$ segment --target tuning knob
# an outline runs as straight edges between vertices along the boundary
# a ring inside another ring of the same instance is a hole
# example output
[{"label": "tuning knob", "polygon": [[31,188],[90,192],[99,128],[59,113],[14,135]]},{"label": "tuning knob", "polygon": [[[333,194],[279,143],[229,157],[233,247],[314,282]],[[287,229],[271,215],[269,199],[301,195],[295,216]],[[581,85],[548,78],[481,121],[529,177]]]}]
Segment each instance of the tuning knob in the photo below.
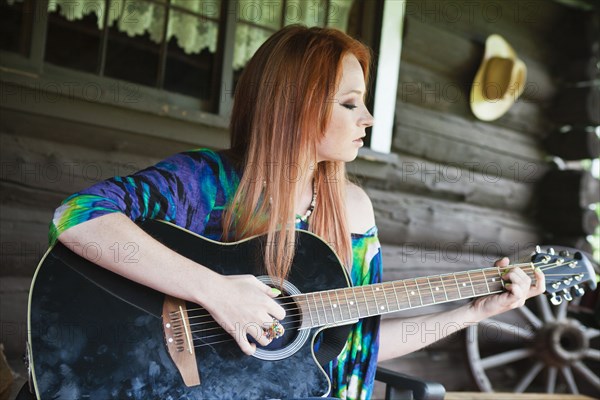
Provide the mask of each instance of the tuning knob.
[{"label": "tuning knob", "polygon": [[547,252],[551,255],[555,255],[555,251],[554,248],[549,248]]},{"label": "tuning knob", "polygon": [[578,297],[584,296],[585,290],[577,285],[576,284],[573,288],[574,290],[574,294]]},{"label": "tuning knob", "polygon": [[555,306],[559,305],[561,304],[563,300],[562,297],[559,296],[555,294],[554,293],[550,299],[551,303]]},{"label": "tuning knob", "polygon": [[563,250],[559,252],[559,255],[563,257],[570,257],[570,254],[568,250]]},{"label": "tuning knob", "polygon": [[536,245],[535,249],[535,253],[537,254],[541,253],[541,247],[538,245]]},{"label": "tuning knob", "polygon": [[562,295],[566,301],[572,301],[573,298],[569,290],[567,289],[563,289],[563,291]]}]

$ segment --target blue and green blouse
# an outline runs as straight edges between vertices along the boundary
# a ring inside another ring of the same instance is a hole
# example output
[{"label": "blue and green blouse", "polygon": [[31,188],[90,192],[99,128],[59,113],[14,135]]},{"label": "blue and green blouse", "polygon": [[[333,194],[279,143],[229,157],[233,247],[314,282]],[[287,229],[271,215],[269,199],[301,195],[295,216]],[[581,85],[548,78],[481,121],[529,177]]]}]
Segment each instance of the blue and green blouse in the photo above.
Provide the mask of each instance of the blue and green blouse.
[{"label": "blue and green blouse", "polygon": [[[223,212],[233,198],[240,180],[240,173],[227,158],[220,154],[206,149],[198,149],[177,154],[154,165],[129,176],[117,176],[98,183],[66,198],[56,210],[50,226],[49,239],[51,245],[55,243],[62,231],[80,223],[109,213],[122,212],[134,221],[141,221],[148,218],[165,220],[203,236],[215,240],[221,240],[221,220]],[[353,326],[345,347],[341,354],[327,366],[326,371],[331,380],[333,388],[331,395],[343,399],[367,399],[371,397],[375,375],[379,343],[379,317],[369,317],[361,320]],[[352,234],[353,262],[350,274],[353,285],[358,286],[381,282],[382,274],[381,250],[375,226],[364,233]],[[296,228],[308,229],[306,222],[300,222]]]}]

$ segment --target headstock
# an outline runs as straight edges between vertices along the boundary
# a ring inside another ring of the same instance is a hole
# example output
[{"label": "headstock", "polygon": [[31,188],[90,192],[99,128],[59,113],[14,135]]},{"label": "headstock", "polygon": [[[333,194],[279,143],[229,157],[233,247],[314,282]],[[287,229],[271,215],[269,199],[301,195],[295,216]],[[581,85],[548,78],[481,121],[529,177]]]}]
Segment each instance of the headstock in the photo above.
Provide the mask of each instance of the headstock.
[{"label": "headstock", "polygon": [[563,299],[571,301],[574,295],[578,297],[583,295],[585,291],[583,287],[584,284],[592,290],[596,288],[596,275],[592,263],[581,252],[574,249],[568,250],[561,250],[557,254],[553,248],[549,248],[546,253],[543,253],[540,246],[536,246],[535,252],[531,257],[531,261],[534,266],[541,268],[545,275],[546,281],[546,293],[550,296],[550,300],[553,305],[558,305],[562,303]]}]

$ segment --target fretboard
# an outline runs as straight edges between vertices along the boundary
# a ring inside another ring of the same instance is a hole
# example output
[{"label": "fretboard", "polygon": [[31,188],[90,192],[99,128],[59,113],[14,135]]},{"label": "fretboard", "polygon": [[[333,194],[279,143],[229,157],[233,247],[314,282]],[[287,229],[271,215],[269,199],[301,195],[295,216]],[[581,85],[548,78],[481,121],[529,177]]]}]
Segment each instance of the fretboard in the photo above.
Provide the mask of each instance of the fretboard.
[{"label": "fretboard", "polygon": [[[394,281],[369,285],[330,290],[293,296],[302,311],[302,328],[309,328],[341,323],[367,317],[426,306],[482,296],[504,291],[504,286],[501,276],[501,270],[497,268],[487,268],[469,271]],[[533,279],[532,269],[530,273]]]}]

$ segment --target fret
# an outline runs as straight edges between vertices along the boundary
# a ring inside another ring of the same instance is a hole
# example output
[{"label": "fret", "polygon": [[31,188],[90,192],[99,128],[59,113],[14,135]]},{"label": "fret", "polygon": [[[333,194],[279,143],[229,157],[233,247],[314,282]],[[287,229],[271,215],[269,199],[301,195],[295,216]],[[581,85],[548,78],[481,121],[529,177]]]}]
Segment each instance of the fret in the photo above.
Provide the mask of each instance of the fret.
[{"label": "fret", "polygon": [[377,314],[379,310],[379,306],[377,300],[376,290],[375,285],[369,285],[371,289],[375,303],[375,308]]},{"label": "fret", "polygon": [[420,289],[418,283],[416,279],[414,279],[415,284],[420,301],[422,307],[423,304],[424,306],[423,300]]},{"label": "fret", "polygon": [[358,314],[358,317],[361,317],[360,306],[359,308],[359,303],[356,296],[355,288],[353,286],[352,291],[354,298],[354,302],[355,302]]},{"label": "fret", "polygon": [[389,305],[387,298],[385,286],[384,284],[380,285],[383,287],[383,294],[384,300],[386,304],[386,309],[388,312],[391,311]]},{"label": "fret", "polygon": [[404,285],[407,296],[408,301],[410,309],[411,307],[412,309],[411,299],[410,301],[410,296],[406,283],[406,281],[402,281]]},{"label": "fret", "polygon": [[370,316],[369,308],[367,299],[366,294],[364,290],[364,286],[362,286],[360,287],[365,301],[366,309],[367,316]]},{"label": "fret", "polygon": [[483,276],[484,281],[486,285],[487,291],[487,293],[491,293],[491,292],[487,277],[485,273],[485,270],[481,270],[481,272]]},{"label": "fret", "polygon": [[309,300],[308,299],[308,295],[304,295],[306,304],[308,310],[311,323],[311,327],[314,326],[315,326],[314,320],[313,318],[311,309]]},{"label": "fret", "polygon": [[338,290],[334,290],[338,307],[338,308],[340,312],[341,321],[344,321],[348,319],[344,317],[343,312],[343,308],[338,295]]},{"label": "fret", "polygon": [[319,307],[317,303],[316,296],[314,294],[310,296],[314,299],[313,300],[315,305],[315,308],[317,315],[318,326],[321,326],[321,322],[320,318]]},{"label": "fret", "polygon": [[326,291],[327,295],[331,309],[332,315],[332,321],[336,323],[336,319],[334,309],[338,308],[338,307],[337,303],[332,303],[330,293],[330,291]]},{"label": "fret", "polygon": [[442,276],[438,276],[438,277],[442,286],[442,289],[444,293],[445,299],[445,301],[449,301],[448,295],[444,284]]},{"label": "fret", "polygon": [[[475,270],[477,271],[472,271],[473,275],[474,275],[476,284],[474,286],[477,295],[487,294],[489,293],[489,289],[486,291],[484,287],[483,283],[487,284],[485,277],[483,274],[482,270]],[[480,283],[481,278],[480,275],[483,277],[484,282]]]},{"label": "fret", "polygon": [[[427,280],[432,296],[432,302],[435,303],[437,302],[435,298],[435,293],[431,284],[430,278],[428,277],[427,276]],[[439,288],[438,289],[439,291]]]},{"label": "fret", "polygon": [[323,299],[322,292],[319,292],[319,296],[321,300],[322,307],[325,320],[325,324],[326,324],[330,323],[328,322],[326,308]]},{"label": "fret", "polygon": [[460,286],[456,276],[456,273],[451,274],[453,275],[457,288],[458,296],[459,294],[459,299],[462,299],[463,297],[460,291]]},{"label": "fret", "polygon": [[467,271],[467,275],[469,279],[471,285],[472,293],[473,291],[473,296],[476,296],[475,288],[469,272],[470,271]]},{"label": "fret", "polygon": [[351,308],[350,307],[351,303],[348,299],[347,292],[347,290],[343,290],[344,296],[346,300],[346,303],[348,307],[349,317],[350,320],[353,319],[352,314]]},{"label": "fret", "polygon": [[492,272],[492,276],[491,280],[492,284],[494,287],[493,291],[501,291],[503,288],[501,274],[499,269],[495,268],[491,269],[490,272]]},{"label": "fret", "polygon": [[397,307],[398,307],[397,310],[400,310],[400,301],[399,301],[397,293],[394,282],[392,280],[392,290],[393,290],[396,301]]}]

